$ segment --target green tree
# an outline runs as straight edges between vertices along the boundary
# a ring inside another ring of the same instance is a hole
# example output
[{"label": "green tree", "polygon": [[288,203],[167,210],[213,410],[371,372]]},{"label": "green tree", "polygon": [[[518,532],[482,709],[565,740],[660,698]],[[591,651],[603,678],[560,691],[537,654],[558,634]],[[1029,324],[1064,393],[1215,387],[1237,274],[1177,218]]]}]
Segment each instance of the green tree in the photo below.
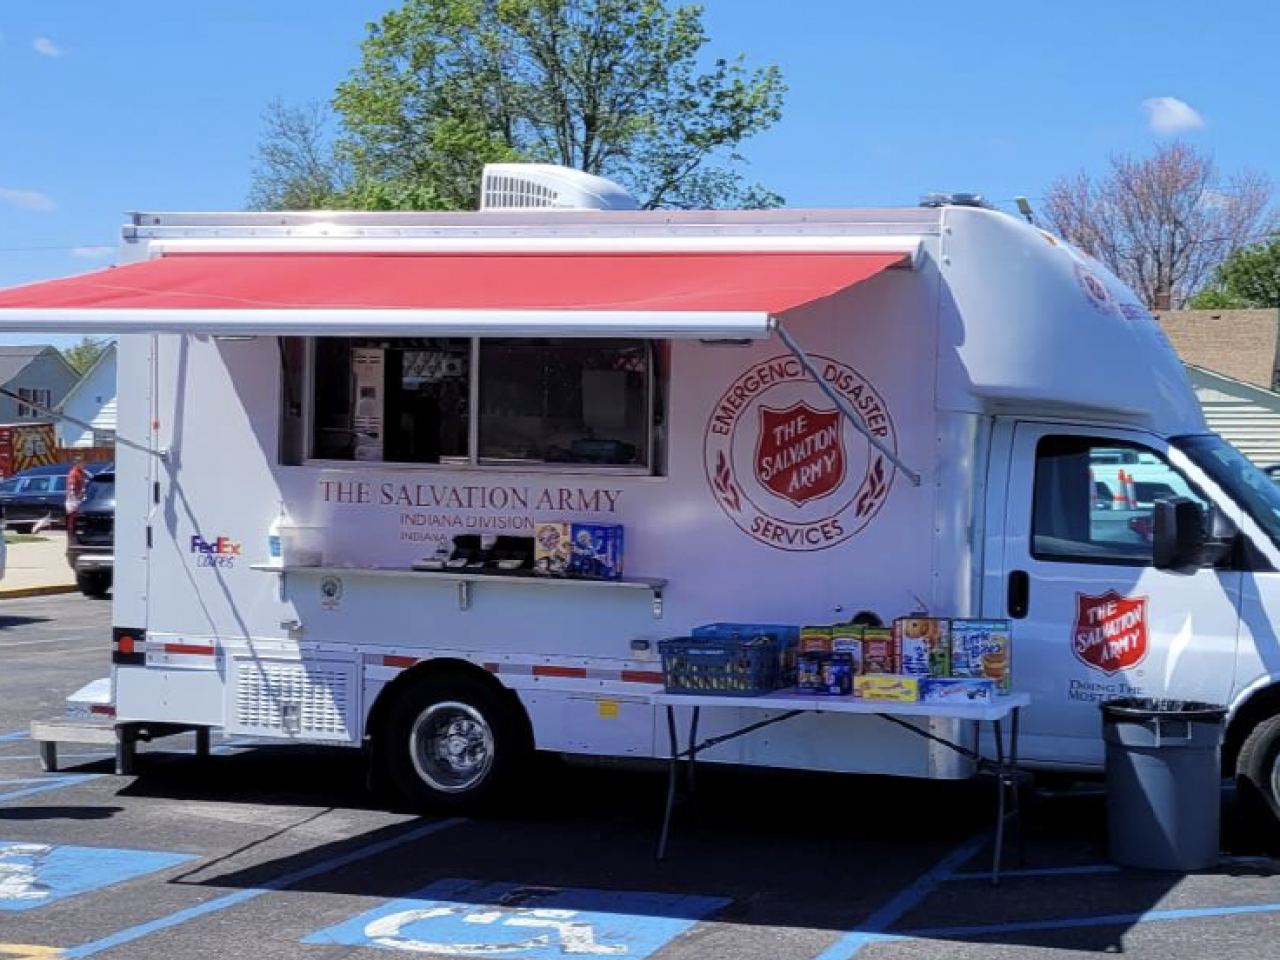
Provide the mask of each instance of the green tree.
[{"label": "green tree", "polygon": [[1240,249],[1228,256],[1217,268],[1213,282],[1195,295],[1190,302],[1190,306],[1197,309],[1270,308],[1280,307],[1280,236],[1267,242]]},{"label": "green tree", "polygon": [[[476,205],[480,170],[486,162],[521,161],[557,163],[615,179],[632,191],[644,207],[777,206],[781,197],[744,179],[739,145],[779,120],[785,88],[777,67],[747,68],[741,57],[703,62],[700,55],[708,40],[699,6],[668,7],[665,0],[408,0],[369,27],[360,65],[339,85],[333,103],[342,127],[331,148],[335,163],[319,167],[338,172],[323,205],[365,208],[459,209]],[[268,125],[251,198],[258,207],[316,205],[307,191],[292,188],[317,179],[291,172],[317,168],[307,154],[321,138],[322,117],[294,114],[294,128]]]},{"label": "green tree", "polygon": [[77,373],[83,375],[93,364],[98,358],[109,342],[109,340],[95,340],[86,336],[81,339],[79,343],[67,348],[61,348],[60,352],[64,358]]}]

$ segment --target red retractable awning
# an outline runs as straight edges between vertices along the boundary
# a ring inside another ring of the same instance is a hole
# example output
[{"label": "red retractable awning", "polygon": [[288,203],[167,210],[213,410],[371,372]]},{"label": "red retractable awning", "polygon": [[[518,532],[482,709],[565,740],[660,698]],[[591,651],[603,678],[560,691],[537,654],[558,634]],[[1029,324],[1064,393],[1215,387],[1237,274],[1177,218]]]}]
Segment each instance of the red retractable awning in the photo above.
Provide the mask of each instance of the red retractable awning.
[{"label": "red retractable awning", "polygon": [[458,253],[182,253],[74,277],[0,291],[0,328],[14,329],[13,320],[44,318],[48,330],[74,315],[82,328],[121,332],[184,329],[192,332],[335,333],[341,328],[406,333],[412,328],[428,334],[505,332],[523,316],[544,335],[564,330],[565,335],[594,335],[585,328],[600,327],[599,333],[620,333],[634,320],[650,335],[690,336],[765,336],[768,318],[852,286],[905,259],[899,252]]}]

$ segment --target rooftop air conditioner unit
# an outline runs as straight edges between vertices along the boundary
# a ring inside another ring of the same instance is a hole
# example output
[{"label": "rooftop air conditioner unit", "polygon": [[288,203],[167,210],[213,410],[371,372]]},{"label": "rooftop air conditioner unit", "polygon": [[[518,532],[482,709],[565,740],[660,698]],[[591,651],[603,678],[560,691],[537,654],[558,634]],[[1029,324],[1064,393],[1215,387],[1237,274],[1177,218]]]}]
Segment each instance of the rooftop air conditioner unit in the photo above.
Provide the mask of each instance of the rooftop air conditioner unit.
[{"label": "rooftop air conditioner unit", "polygon": [[482,176],[480,209],[484,211],[546,209],[571,210],[638,210],[637,201],[616,183],[605,178],[570,168],[547,164],[501,163],[485,165]]}]

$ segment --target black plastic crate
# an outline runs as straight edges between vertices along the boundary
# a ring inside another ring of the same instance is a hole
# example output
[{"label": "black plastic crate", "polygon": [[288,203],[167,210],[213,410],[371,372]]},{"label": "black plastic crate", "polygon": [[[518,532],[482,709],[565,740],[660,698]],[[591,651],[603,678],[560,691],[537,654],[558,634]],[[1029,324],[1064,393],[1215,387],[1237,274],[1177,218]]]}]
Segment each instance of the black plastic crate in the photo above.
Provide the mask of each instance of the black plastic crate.
[{"label": "black plastic crate", "polygon": [[755,696],[769,693],[781,687],[781,674],[779,666],[779,640],[769,636],[727,638],[671,638],[659,642],[663,666],[665,688],[667,692],[731,696]]}]

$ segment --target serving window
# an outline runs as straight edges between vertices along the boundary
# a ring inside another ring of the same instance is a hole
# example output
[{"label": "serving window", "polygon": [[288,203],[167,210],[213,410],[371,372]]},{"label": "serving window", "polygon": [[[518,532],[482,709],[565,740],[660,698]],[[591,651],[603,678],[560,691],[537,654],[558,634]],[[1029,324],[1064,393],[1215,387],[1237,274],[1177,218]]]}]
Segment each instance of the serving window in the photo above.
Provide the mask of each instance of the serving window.
[{"label": "serving window", "polygon": [[285,370],[282,457],[287,463],[308,460],[485,466],[583,467],[652,472],[660,466],[654,453],[662,441],[663,408],[661,366],[662,345],[652,341],[618,339],[316,338],[283,340],[281,354]]}]

